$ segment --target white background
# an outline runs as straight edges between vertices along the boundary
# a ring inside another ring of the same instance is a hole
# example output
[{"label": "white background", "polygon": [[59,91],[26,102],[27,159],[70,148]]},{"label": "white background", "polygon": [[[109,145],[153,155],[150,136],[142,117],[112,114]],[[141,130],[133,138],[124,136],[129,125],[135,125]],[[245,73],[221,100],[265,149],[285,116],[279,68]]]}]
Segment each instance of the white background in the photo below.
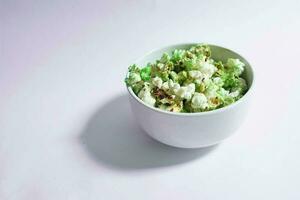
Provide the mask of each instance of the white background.
[{"label": "white background", "polygon": [[[169,0],[87,1],[29,1],[0,0],[0,36],[1,40],[0,63],[0,200],[86,200],[91,199],[117,200],[122,199],[139,200],[168,199],[251,200],[256,199],[289,200],[300,199],[300,131],[299,127],[300,95],[300,48],[300,4],[299,0],[266,1],[241,1],[237,0],[223,1],[173,1]],[[246,121],[235,135],[223,143],[213,148],[198,150],[185,150],[168,147],[152,140],[137,128],[129,108],[123,78],[129,64],[150,50],[171,44],[182,42],[205,42],[219,44],[239,52],[251,62],[256,72],[256,84],[252,106]]]}]

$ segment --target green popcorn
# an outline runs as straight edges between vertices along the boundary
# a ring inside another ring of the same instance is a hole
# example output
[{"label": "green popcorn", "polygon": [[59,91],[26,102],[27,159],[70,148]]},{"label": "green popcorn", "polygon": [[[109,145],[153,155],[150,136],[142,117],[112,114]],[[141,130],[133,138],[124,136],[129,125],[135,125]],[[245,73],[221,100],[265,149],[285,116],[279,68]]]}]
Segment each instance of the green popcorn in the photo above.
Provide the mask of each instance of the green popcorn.
[{"label": "green popcorn", "polygon": [[212,53],[208,45],[200,44],[191,47],[190,49],[177,49],[173,51],[171,55],[164,53],[160,59],[153,63],[149,63],[146,67],[140,68],[135,65],[131,65],[128,70],[128,74],[125,80],[126,85],[132,88],[133,92],[143,101],[147,104],[169,112],[203,112],[213,110],[232,104],[243,96],[248,89],[246,81],[241,76],[243,73],[245,64],[238,59],[229,58],[225,64],[219,60],[215,60],[210,57]]},{"label": "green popcorn", "polygon": [[197,59],[186,59],[183,61],[183,66],[184,64],[185,68],[187,71],[199,69],[199,66],[197,64]]},{"label": "green popcorn", "polygon": [[182,84],[188,77],[188,75],[186,71],[180,71],[178,74],[178,83]]},{"label": "green popcorn", "polygon": [[244,70],[244,68],[245,64],[240,61],[239,59],[235,59],[229,58],[227,61],[226,65],[229,69],[231,72],[232,73],[237,76],[240,76]]},{"label": "green popcorn", "polygon": [[136,65],[133,65],[129,67],[129,73],[127,77],[125,78],[125,82],[127,86],[130,86],[140,81],[141,81],[140,70]]},{"label": "green popcorn", "polygon": [[170,80],[169,79],[169,72],[167,71],[163,71],[165,72],[161,72],[160,75],[161,79],[164,81]]},{"label": "green popcorn", "polygon": [[216,61],[218,62],[214,62],[214,64],[218,69],[219,70],[224,70],[224,66],[222,62],[220,61]]},{"label": "green popcorn", "polygon": [[178,76],[176,72],[172,71],[170,73],[170,77],[174,82],[178,82]]},{"label": "green popcorn", "polygon": [[208,58],[211,56],[211,51],[209,46],[204,44],[199,44],[195,46],[190,49],[193,53],[197,55],[201,55],[201,56],[203,55]]},{"label": "green popcorn", "polygon": [[179,61],[184,58],[185,52],[187,51],[180,49],[176,49],[175,51],[174,49],[172,56],[172,60],[176,62],[177,61]]},{"label": "green popcorn", "polygon": [[166,63],[170,61],[170,57],[167,53],[163,53],[163,54],[160,60],[161,63]]},{"label": "green popcorn", "polygon": [[150,80],[151,76],[151,67],[152,66],[148,65],[142,69],[141,68],[140,75],[140,76],[142,80],[146,81]]},{"label": "green popcorn", "polygon": [[132,85],[132,89],[135,94],[138,94],[140,91],[144,86],[144,82],[142,81],[138,82],[137,83]]},{"label": "green popcorn", "polygon": [[229,70],[221,72],[220,78],[221,78],[224,84],[223,88],[228,89],[233,88],[238,86],[239,82],[239,80],[237,76],[231,71],[227,71]]}]

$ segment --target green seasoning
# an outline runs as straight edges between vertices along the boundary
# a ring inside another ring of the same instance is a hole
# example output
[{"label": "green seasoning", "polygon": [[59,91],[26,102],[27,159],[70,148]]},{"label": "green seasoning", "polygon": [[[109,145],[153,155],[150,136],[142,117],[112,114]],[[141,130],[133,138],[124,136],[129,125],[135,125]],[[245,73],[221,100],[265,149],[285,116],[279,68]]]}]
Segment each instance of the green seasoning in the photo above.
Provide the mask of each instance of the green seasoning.
[{"label": "green seasoning", "polygon": [[146,66],[142,68],[135,65],[130,66],[128,75],[125,81],[127,86],[132,88],[133,92],[143,101],[147,104],[161,109],[166,111],[177,112],[202,112],[217,109],[233,103],[243,96],[247,90],[246,81],[240,77],[244,70],[245,64],[238,59],[229,58],[226,63],[211,59],[211,51],[208,45],[200,44],[187,49],[177,49],[173,51],[171,55],[164,53],[161,58],[154,63],[150,63]]}]

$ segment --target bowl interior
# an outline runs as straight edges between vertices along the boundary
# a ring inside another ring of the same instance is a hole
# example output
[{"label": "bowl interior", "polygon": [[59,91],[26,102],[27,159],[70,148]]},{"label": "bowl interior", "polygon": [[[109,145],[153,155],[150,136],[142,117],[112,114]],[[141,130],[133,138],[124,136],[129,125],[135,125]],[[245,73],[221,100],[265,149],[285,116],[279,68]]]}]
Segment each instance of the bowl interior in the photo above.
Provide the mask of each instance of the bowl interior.
[{"label": "bowl interior", "polygon": [[[245,65],[245,69],[242,75],[242,76],[246,81],[248,86],[248,90],[250,89],[253,83],[253,71],[250,65],[247,60],[242,57],[242,56],[235,52],[230,50],[223,47],[218,46],[209,44],[210,47],[212,52],[212,58],[218,61],[226,62],[228,58],[237,58],[241,60]],[[156,60],[161,58],[162,54],[166,52],[166,53],[170,54],[176,49],[188,49],[192,46],[197,44],[195,43],[191,43],[189,44],[182,44],[167,46],[167,47],[156,50],[153,51],[149,53],[135,62],[138,66],[143,66],[147,65],[147,63],[151,62],[155,62]]]}]

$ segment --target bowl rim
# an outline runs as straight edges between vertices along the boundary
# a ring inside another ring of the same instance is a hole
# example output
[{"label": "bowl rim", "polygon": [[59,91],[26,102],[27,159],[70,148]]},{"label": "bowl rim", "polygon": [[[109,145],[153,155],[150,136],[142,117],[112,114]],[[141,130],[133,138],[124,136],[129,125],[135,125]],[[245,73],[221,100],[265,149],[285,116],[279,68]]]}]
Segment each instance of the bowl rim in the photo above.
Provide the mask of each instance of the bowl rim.
[{"label": "bowl rim", "polygon": [[[231,104],[224,107],[213,110],[201,112],[188,113],[172,112],[163,110],[149,105],[143,102],[133,91],[131,87],[126,87],[129,93],[133,98],[135,100],[147,108],[153,111],[163,114],[177,116],[183,116],[188,117],[201,116],[215,114],[228,110],[232,109],[239,104],[246,100],[250,95],[253,91],[253,89],[255,82],[255,74],[252,66],[248,60],[246,59],[241,55],[234,50],[218,45],[208,43],[204,43],[203,42],[199,43],[177,43],[164,46],[160,48],[156,48],[150,51],[143,56],[142,56],[134,62],[136,63],[153,53],[157,51],[178,46],[184,46],[182,45],[190,46],[200,44],[205,44],[209,46],[219,47],[232,52],[234,53],[246,61],[249,65],[249,69],[252,74],[252,82],[246,93],[239,99],[235,102]],[[126,77],[128,76],[128,72],[127,70]]]}]

